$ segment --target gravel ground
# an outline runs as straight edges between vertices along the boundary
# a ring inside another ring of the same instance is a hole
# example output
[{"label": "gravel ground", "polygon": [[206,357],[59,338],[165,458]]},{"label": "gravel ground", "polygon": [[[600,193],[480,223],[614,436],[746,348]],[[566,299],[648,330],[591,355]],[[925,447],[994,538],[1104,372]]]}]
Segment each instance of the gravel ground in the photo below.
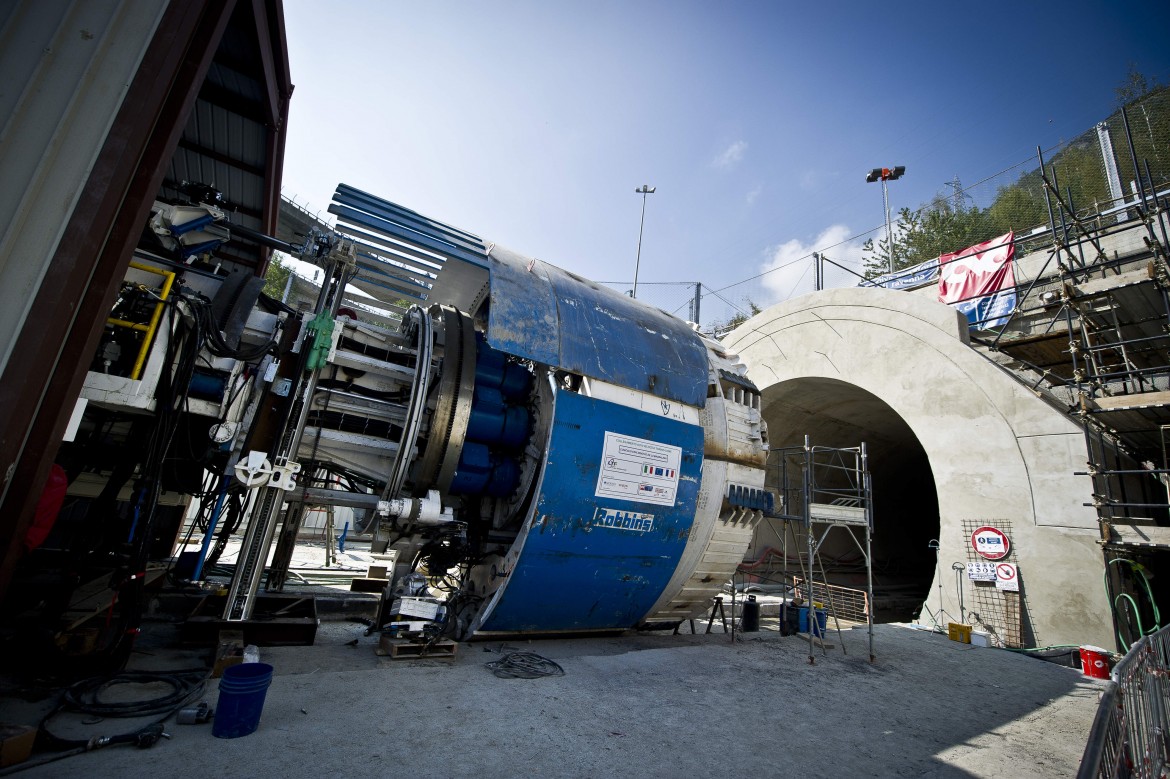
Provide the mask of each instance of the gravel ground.
[{"label": "gravel ground", "polygon": [[[874,664],[868,663],[864,630],[847,631],[837,645],[810,665],[807,641],[764,631],[732,645],[727,635],[641,635],[613,638],[461,644],[454,660],[391,660],[374,655],[376,640],[353,623],[325,622],[313,647],[262,648],[261,659],[276,668],[258,731],[233,741],[212,738],[210,725],[167,725],[171,738],[149,749],[110,747],[29,769],[20,776],[97,778],[136,775],[379,777],[410,774],[437,777],[660,777],[717,775],[804,776],[1066,777],[1075,774],[1103,683],[1083,677],[1079,672],[1007,651],[969,647],[933,634],[892,625],[877,626]],[[482,665],[512,649],[536,652],[561,664],[565,676],[529,680],[497,678]],[[165,648],[165,641],[134,660],[138,667],[179,668],[197,664],[199,654]],[[127,720],[109,720],[88,726],[61,720],[63,735],[125,732]],[[8,698],[4,719],[29,721],[34,705]],[[212,680],[203,697],[214,707],[218,683]]]}]

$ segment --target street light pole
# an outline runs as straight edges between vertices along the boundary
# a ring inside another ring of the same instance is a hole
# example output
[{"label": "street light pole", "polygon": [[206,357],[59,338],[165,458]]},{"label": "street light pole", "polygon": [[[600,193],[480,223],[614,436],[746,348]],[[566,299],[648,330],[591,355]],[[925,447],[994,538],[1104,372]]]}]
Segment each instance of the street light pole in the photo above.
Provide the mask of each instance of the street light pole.
[{"label": "street light pole", "polygon": [[891,216],[888,195],[887,181],[899,179],[905,173],[905,166],[896,166],[892,168],[874,168],[866,175],[866,182],[871,183],[880,180],[882,184],[886,226],[887,230],[888,273],[894,273],[894,249]]},{"label": "street light pole", "polygon": [[631,297],[636,298],[640,260],[640,251],[642,239],[647,195],[655,192],[657,188],[644,185],[634,191],[643,195],[643,205],[642,209],[638,240],[635,272],[633,288]]},{"label": "street light pole", "polygon": [[892,230],[892,226],[889,202],[888,197],[888,187],[885,178],[882,178],[882,185],[887,233],[888,273],[894,273],[894,260]]}]

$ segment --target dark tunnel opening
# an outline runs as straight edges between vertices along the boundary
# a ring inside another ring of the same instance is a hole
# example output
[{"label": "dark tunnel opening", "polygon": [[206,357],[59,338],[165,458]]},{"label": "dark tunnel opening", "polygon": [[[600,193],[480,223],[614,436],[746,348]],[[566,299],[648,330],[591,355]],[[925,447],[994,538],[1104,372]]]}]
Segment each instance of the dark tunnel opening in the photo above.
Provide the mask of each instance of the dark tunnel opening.
[{"label": "dark tunnel opening", "polygon": [[[907,423],[882,399],[855,385],[827,378],[801,378],[774,385],[762,391],[762,409],[773,452],[803,445],[806,434],[814,446],[847,448],[865,443],[872,477],[874,524],[872,540],[876,622],[908,621],[914,618],[927,595],[935,573],[936,551],[930,544],[939,538],[939,504],[929,456]],[[829,533],[818,555],[830,583],[864,590],[866,578],[864,560],[857,545],[846,535],[849,531],[843,528]],[[782,547],[783,522],[764,522],[760,527],[751,553],[759,553],[768,546]],[[768,483],[775,489],[777,477],[770,466]]]}]

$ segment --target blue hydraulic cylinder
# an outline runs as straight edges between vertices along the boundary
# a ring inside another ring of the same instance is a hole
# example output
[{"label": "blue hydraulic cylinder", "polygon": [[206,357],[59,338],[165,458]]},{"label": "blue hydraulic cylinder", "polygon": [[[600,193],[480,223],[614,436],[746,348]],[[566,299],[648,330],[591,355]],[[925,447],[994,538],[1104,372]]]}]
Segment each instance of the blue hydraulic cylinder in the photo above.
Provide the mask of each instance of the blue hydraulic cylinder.
[{"label": "blue hydraulic cylinder", "polygon": [[532,431],[532,415],[527,405],[532,386],[532,376],[527,370],[487,344],[481,336],[477,336],[475,383],[463,450],[456,471],[448,488],[448,493],[465,496],[484,495],[506,497],[517,487],[520,476],[519,457]]}]

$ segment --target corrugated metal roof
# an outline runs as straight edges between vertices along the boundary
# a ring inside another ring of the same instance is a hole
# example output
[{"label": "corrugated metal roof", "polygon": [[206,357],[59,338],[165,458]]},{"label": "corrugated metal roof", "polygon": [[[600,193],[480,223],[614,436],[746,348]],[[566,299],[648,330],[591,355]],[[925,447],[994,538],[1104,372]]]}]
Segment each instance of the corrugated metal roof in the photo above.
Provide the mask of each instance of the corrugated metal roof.
[{"label": "corrugated metal roof", "polygon": [[[280,169],[268,170],[270,138],[284,129],[271,123],[264,47],[282,48],[266,55],[279,61],[287,58],[282,39],[276,47],[271,40],[263,40],[257,29],[254,3],[238,3],[221,40],[169,166],[159,198],[170,201],[183,200],[179,188],[183,181],[209,185],[223,194],[230,221],[263,233],[268,192],[279,185]],[[243,268],[254,269],[266,258],[266,249],[239,238],[218,250],[219,257]],[[291,94],[292,84],[275,84],[276,95]],[[268,17],[281,14],[279,3],[268,2]],[[279,19],[267,19],[269,29],[282,29]],[[275,78],[282,78],[282,68],[276,67]]]}]

